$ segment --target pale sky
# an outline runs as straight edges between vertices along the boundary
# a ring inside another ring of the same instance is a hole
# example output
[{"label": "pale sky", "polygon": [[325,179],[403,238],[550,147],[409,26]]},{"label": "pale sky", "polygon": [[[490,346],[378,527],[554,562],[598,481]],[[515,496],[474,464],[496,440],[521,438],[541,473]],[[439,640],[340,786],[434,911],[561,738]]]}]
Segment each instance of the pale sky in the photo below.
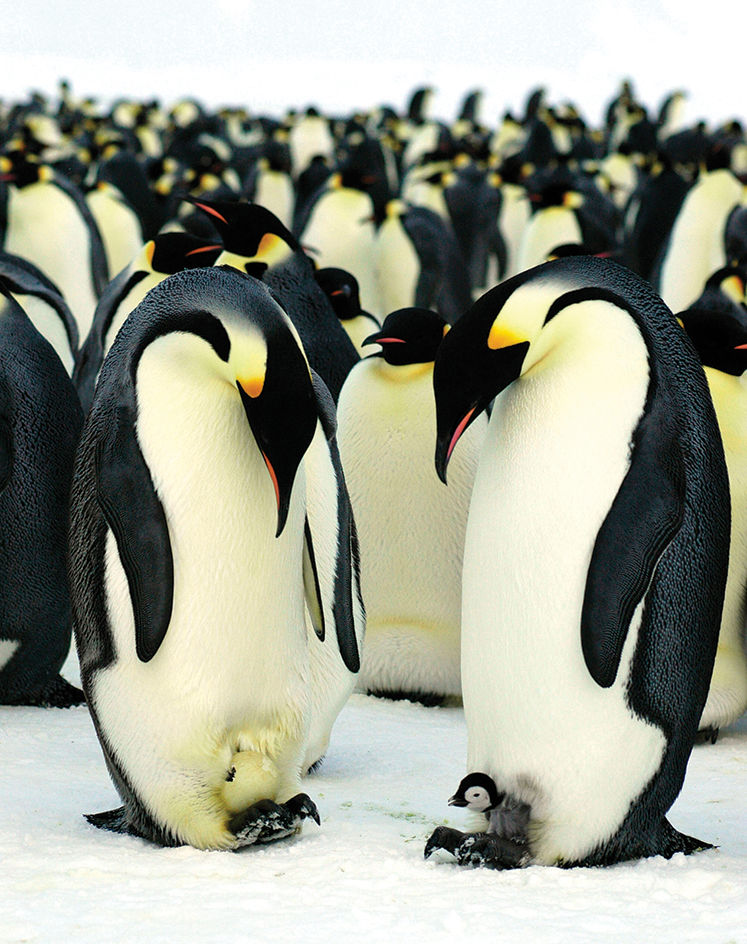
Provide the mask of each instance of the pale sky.
[{"label": "pale sky", "polygon": [[245,105],[254,113],[280,114],[288,107],[301,108],[313,103],[328,113],[342,113],[383,103],[402,109],[415,85],[430,84],[435,88],[434,111],[439,117],[452,118],[465,94],[476,86],[484,90],[483,121],[493,125],[507,108],[520,111],[530,90],[544,84],[551,102],[573,101],[590,122],[596,123],[624,77],[630,76],[641,101],[654,111],[669,91],[682,88],[689,92],[686,121],[705,119],[711,124],[747,115],[747,4],[742,0],[716,0],[710,4],[671,0],[457,0],[355,0],[108,0],[0,0],[0,99],[22,100],[33,87],[54,95],[59,76],[69,77],[75,93],[109,101],[115,97],[158,98],[166,105],[183,96],[197,97],[207,105]]}]

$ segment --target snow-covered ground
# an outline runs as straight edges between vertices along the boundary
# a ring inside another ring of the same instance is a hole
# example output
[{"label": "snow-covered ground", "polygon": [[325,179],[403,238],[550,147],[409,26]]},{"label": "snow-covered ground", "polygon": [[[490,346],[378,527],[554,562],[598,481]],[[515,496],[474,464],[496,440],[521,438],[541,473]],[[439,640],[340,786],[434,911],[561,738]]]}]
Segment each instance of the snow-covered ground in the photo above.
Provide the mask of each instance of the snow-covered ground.
[{"label": "snow-covered ground", "polygon": [[424,862],[423,845],[435,826],[444,822],[465,829],[468,814],[445,803],[465,772],[466,730],[461,708],[436,709],[354,695],[340,716],[324,766],[307,780],[307,789],[319,807],[323,824],[308,823],[299,837],[273,846],[233,853],[159,848],[136,839],[96,831],[81,815],[118,806],[87,711],[0,707],[0,943],[20,944],[200,944],[247,942],[254,944],[439,944],[465,941],[516,944],[676,944],[745,944],[747,940],[747,718],[721,736],[717,744],[694,749],[684,790],[669,815],[676,828],[719,845],[718,849],[689,857],[659,858],[602,869],[531,868],[512,872],[461,869],[443,852]]}]

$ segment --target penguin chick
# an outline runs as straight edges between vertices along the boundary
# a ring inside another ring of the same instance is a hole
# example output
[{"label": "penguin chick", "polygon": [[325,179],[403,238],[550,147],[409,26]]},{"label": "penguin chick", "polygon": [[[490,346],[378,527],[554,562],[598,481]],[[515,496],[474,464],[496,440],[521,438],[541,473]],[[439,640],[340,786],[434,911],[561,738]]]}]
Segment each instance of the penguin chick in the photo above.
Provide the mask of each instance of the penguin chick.
[{"label": "penguin chick", "polygon": [[462,779],[455,793],[447,802],[451,806],[464,807],[473,812],[488,814],[499,806],[505,797],[505,793],[499,793],[493,779],[484,773],[471,773]]}]

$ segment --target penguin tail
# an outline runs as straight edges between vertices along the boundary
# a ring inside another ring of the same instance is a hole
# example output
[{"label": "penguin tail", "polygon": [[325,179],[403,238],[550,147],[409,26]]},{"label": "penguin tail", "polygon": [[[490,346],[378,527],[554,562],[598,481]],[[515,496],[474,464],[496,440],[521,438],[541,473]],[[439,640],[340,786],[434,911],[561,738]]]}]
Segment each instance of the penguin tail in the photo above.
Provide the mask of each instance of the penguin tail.
[{"label": "penguin tail", "polygon": [[132,830],[127,819],[124,806],[118,808],[100,813],[90,814],[85,814],[85,818],[93,825],[99,828],[118,833],[131,834]]},{"label": "penguin tail", "polygon": [[31,692],[9,697],[0,697],[0,703],[18,705],[47,708],[67,708],[84,704],[86,700],[83,691],[72,685],[59,675],[55,675],[40,687]]}]

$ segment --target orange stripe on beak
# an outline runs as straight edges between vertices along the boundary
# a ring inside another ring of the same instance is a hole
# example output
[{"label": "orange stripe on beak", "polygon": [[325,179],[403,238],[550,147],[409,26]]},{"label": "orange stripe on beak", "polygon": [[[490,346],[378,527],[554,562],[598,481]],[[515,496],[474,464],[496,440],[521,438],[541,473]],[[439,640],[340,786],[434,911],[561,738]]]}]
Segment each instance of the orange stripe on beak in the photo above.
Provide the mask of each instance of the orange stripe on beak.
[{"label": "orange stripe on beak", "polygon": [[447,452],[447,463],[450,458],[453,450],[475,411],[475,408],[471,408],[467,413],[457,427],[450,442]]}]

